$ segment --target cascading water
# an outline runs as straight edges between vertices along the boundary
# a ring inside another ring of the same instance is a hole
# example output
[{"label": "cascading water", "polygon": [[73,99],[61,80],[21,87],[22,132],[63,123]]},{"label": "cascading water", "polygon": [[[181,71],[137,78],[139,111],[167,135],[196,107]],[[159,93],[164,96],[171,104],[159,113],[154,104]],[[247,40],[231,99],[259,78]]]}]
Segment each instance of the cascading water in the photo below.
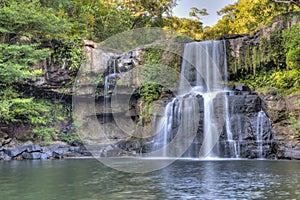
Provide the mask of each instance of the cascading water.
[{"label": "cascading water", "polygon": [[105,76],[104,81],[104,109],[103,107],[104,113],[103,118],[103,122],[107,122],[109,120],[108,113],[110,113],[110,90],[115,87],[116,81],[116,79],[118,75],[117,70],[117,65],[116,60],[117,59],[113,58],[112,59],[108,61],[108,75]]},{"label": "cascading water", "polygon": [[[187,108],[185,103],[191,99],[195,99],[199,102],[198,98],[201,97],[204,103],[204,128],[204,139],[201,148],[198,148],[196,153],[190,151],[195,151],[195,147],[187,151],[185,155],[188,156],[195,155],[203,157],[210,156],[214,156],[211,152],[214,146],[217,142],[220,134],[220,127],[225,120],[226,112],[224,100],[225,96],[224,90],[226,82],[226,60],[225,45],[224,41],[207,41],[203,42],[195,42],[186,44],[184,51],[181,73],[181,77],[179,89],[179,96],[171,101],[166,107],[164,120],[165,120],[164,126],[155,141],[156,148],[167,145],[168,143],[176,133],[178,126],[189,127],[181,122],[188,122],[194,119],[182,119],[181,113],[186,112],[182,110]],[[189,108],[190,110],[190,116],[197,114],[199,114],[199,110]],[[218,101],[220,105],[215,106],[215,99],[217,95],[221,100]],[[220,109],[218,113],[215,113],[216,109]],[[163,157],[167,156],[164,152]]]},{"label": "cascading water", "polygon": [[[152,120],[156,133],[154,136],[139,141],[135,138],[124,141],[116,146],[123,148],[131,149],[142,157],[144,153],[151,153],[146,156],[174,157],[182,156],[196,158],[200,157],[205,158],[213,158],[217,157],[226,158],[264,158],[273,156],[272,151],[275,147],[272,142],[273,132],[270,120],[262,110],[262,101],[256,93],[246,89],[242,86],[229,90],[227,84],[227,72],[226,49],[225,41],[206,41],[202,42],[194,42],[186,44],[184,49],[180,81],[178,87],[178,92],[177,96],[166,103],[163,117],[160,113],[154,115]],[[123,74],[122,68],[127,69],[125,60],[110,59],[109,69],[104,81],[104,123],[106,123],[106,113],[111,114],[110,105],[111,89],[115,87],[116,79]],[[124,111],[118,110],[119,114]],[[125,62],[124,66],[119,64]],[[125,114],[129,113],[124,109]],[[111,130],[109,126],[107,130]]]},{"label": "cascading water", "polygon": [[[255,111],[255,109],[247,111],[241,111],[245,106],[248,101],[247,98],[251,99],[251,94],[247,97],[248,93],[236,95],[234,91],[227,89],[227,75],[226,46],[224,41],[206,41],[202,42],[193,42],[185,45],[181,70],[181,78],[178,90],[179,95],[168,103],[165,110],[163,121],[158,124],[164,124],[154,139],[153,144],[153,150],[157,150],[168,145],[179,129],[189,132],[188,130],[196,127],[188,127],[197,125],[197,135],[190,147],[183,156],[188,157],[203,157],[207,158],[224,157],[229,158],[252,157],[252,155],[247,155],[249,151],[247,145],[250,146],[254,143],[258,144],[256,157],[263,158],[263,143],[265,135],[269,135],[268,140],[272,138],[272,129],[270,121],[263,111]],[[244,134],[252,135],[251,134],[257,135],[253,142],[246,144],[243,139],[249,137]],[[194,119],[194,115],[201,115],[199,122],[187,124]],[[235,99],[241,100],[240,106],[238,111],[235,110],[236,104],[234,103]],[[196,102],[198,109],[189,106],[191,101]],[[256,101],[249,102],[249,107],[256,106]],[[164,150],[161,156],[168,157],[168,152]],[[251,117],[252,113],[256,113],[256,118]],[[181,149],[180,145],[176,145],[178,149]],[[255,129],[256,125],[256,131],[248,132]],[[260,100],[258,106],[261,106]],[[251,149],[250,151],[256,151]]]},{"label": "cascading water", "polygon": [[104,83],[104,96],[106,96],[110,93],[109,92],[110,87],[114,87],[115,85],[116,80],[115,82],[115,80],[118,74],[117,72],[116,65],[116,59],[112,59],[112,68],[109,64],[108,75],[105,76]]},{"label": "cascading water", "polygon": [[[262,109],[258,114],[257,118],[256,127],[256,135],[257,149],[258,153],[257,157],[259,158],[263,158],[263,145],[264,141],[270,141],[270,137],[272,137],[268,134],[266,134],[263,132],[267,130],[266,129],[265,127],[269,127],[271,123],[269,119],[266,115],[266,114]],[[263,137],[266,136],[266,138]]]}]

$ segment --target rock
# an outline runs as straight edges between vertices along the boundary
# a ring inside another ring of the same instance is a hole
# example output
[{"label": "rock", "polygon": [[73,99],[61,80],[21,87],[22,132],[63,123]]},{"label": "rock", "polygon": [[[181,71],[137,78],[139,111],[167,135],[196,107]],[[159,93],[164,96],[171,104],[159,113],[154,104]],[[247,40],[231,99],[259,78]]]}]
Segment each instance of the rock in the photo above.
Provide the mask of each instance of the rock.
[{"label": "rock", "polygon": [[[230,126],[230,130],[232,135],[232,139],[235,143],[235,149],[239,150],[238,154],[240,158],[249,158],[253,159],[259,157],[275,159],[276,155],[276,151],[275,141],[273,140],[274,132],[272,128],[270,119],[268,117],[263,111],[263,103],[261,98],[256,94],[251,91],[249,87],[242,84],[237,87],[240,92],[230,92],[226,93],[228,102]],[[108,146],[101,150],[101,156],[107,157],[112,156],[119,156],[123,155],[130,156],[138,156],[140,152],[147,153],[153,151],[156,147],[153,148],[154,145],[162,145],[153,137],[141,140],[141,139],[132,137],[128,139],[120,141],[114,146]],[[198,95],[199,111],[200,117],[197,134],[196,138],[191,145],[192,153],[186,153],[185,156],[190,156],[199,157],[199,152],[203,141],[204,123],[204,100],[202,96]],[[223,125],[219,127],[223,129],[218,146],[218,155],[222,157],[229,157],[233,156],[233,143],[228,143],[227,132],[226,134],[227,129]],[[220,109],[224,109],[224,96],[219,95],[214,98],[214,113],[219,114]],[[179,124],[173,123],[172,125],[173,133],[177,132]],[[173,121],[178,122],[177,115],[173,115]],[[187,95],[182,98],[187,98],[190,96]],[[176,105],[176,100],[173,106]],[[224,117],[222,114],[220,117]],[[259,141],[258,138],[262,138]]]},{"label": "rock", "polygon": [[[250,72],[255,73],[261,68],[267,69],[273,65],[275,65],[270,60],[265,58],[271,58],[275,52],[268,48],[269,44],[272,48],[273,43],[278,43],[278,38],[284,30],[289,28],[295,24],[300,21],[299,14],[295,14],[290,16],[279,16],[274,18],[271,24],[264,26],[260,27],[260,29],[252,35],[241,35],[237,34],[231,35],[226,35],[220,39],[225,39],[227,48],[228,72],[229,77],[233,77],[239,79],[241,74]],[[277,50],[276,48],[273,50]]]},{"label": "rock", "polygon": [[10,148],[4,149],[5,155],[6,153],[9,157],[13,158],[18,156],[22,154],[22,153],[26,153],[41,152],[42,150],[40,146],[35,144],[30,145],[22,146],[14,148]]},{"label": "rock", "polygon": [[277,155],[279,159],[299,159],[299,155],[296,151],[300,151],[299,145],[299,141],[294,136],[293,128],[291,127],[290,122],[289,113],[294,113],[297,117],[300,113],[300,105],[296,104],[300,97],[299,95],[295,95],[290,97],[284,98],[279,98],[273,94],[269,94],[265,95],[260,95],[266,103],[267,111],[273,124],[274,130],[275,135],[274,136],[275,140],[278,141],[278,150]]},{"label": "rock", "polygon": [[97,48],[98,44],[90,40],[83,40],[85,46],[88,46],[92,48]]},{"label": "rock", "polygon": [[4,161],[8,161],[12,159],[11,157],[5,154],[4,153],[3,159]]},{"label": "rock", "polygon": [[300,160],[300,152],[299,150],[285,149],[283,154],[283,158],[287,159]]},{"label": "rock", "polygon": [[223,35],[223,36],[219,38],[219,40],[223,40],[234,39],[246,37],[248,37],[251,35],[247,34],[227,34]]},{"label": "rock", "polygon": [[5,154],[4,155],[3,149],[0,149],[0,160],[2,160],[3,159]]},{"label": "rock", "polygon": [[34,160],[41,159],[41,153],[39,152],[34,152],[28,153],[30,152],[26,152],[22,153],[23,160],[24,159],[31,160]]},{"label": "rock", "polygon": [[8,156],[12,158],[17,156],[23,153],[24,151],[25,150],[21,147],[22,148],[18,148],[10,149],[12,148],[4,149],[4,153],[8,155]]},{"label": "rock", "polygon": [[12,141],[12,137],[11,139],[8,134],[4,133],[3,134],[0,130],[0,146],[4,146],[8,144]]},{"label": "rock", "polygon": [[45,160],[50,158],[51,156],[51,154],[49,153],[42,153],[40,159]]},{"label": "rock", "polygon": [[42,147],[41,149],[40,145],[35,144],[31,144],[33,145],[29,145],[22,148],[29,153],[34,152],[41,152],[42,151]]},{"label": "rock", "polygon": [[52,152],[52,157],[58,159],[62,159],[63,157],[63,155],[55,152]]},{"label": "rock", "polygon": [[239,84],[235,86],[235,90],[242,91],[246,91],[250,92],[252,90],[245,84]]}]

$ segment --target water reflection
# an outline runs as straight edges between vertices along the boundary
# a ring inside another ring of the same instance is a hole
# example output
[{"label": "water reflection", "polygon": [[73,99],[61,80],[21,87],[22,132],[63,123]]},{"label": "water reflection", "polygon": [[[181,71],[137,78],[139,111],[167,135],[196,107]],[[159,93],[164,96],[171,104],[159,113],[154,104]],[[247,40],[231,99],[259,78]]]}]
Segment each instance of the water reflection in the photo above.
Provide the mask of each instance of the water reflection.
[{"label": "water reflection", "polygon": [[[1,199],[9,200],[18,199],[28,199],[32,200],[39,199],[106,199],[172,199],[176,198],[183,199],[297,199],[300,194],[300,161],[269,161],[265,160],[253,161],[242,160],[230,161],[198,161],[184,160],[178,161],[164,169],[144,174],[134,174],[116,171],[105,166],[95,160],[90,160],[37,161],[22,161],[0,162],[0,175]],[[123,160],[123,162],[132,162],[129,160]]]}]

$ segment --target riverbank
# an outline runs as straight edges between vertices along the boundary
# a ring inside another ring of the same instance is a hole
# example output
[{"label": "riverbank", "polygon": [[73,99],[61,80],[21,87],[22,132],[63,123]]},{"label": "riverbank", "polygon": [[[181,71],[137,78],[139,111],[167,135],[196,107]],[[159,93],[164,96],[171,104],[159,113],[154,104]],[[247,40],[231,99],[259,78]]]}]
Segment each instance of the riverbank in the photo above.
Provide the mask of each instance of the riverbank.
[{"label": "riverbank", "polygon": [[29,142],[22,144],[16,142],[12,142],[14,143],[0,148],[0,160],[37,160],[54,159],[73,158],[90,157],[93,155],[82,145],[74,146],[61,142],[54,142],[49,144],[43,145],[35,143]]},{"label": "riverbank", "polygon": [[[83,145],[76,146],[61,142],[54,142],[47,144],[41,144],[29,142],[23,143],[25,144],[15,143],[8,146],[4,146],[0,148],[0,160],[6,160],[4,161],[15,160],[49,160],[53,159],[84,158],[93,158],[94,153],[91,153],[91,148],[87,148]],[[300,142],[285,142],[284,144],[282,140],[273,141],[278,148],[277,149],[276,156],[268,160],[300,160]],[[106,151],[109,148],[114,151],[110,144],[110,147],[103,147],[102,151]],[[98,146],[99,154],[105,158],[105,154],[101,154],[101,147],[100,149]],[[139,154],[131,154],[133,157]],[[117,156],[118,151],[116,154],[112,154],[113,156]],[[254,159],[246,159],[249,160],[256,160]]]}]

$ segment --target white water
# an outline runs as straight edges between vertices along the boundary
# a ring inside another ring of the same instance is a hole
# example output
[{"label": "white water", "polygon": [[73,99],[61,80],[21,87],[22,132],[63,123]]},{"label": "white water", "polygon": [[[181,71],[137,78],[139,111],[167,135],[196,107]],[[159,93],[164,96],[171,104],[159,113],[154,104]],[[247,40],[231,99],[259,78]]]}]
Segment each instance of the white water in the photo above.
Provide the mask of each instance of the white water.
[{"label": "white water", "polygon": [[113,62],[112,71],[110,67],[109,70],[109,74],[105,76],[104,81],[104,105],[103,109],[104,111],[103,120],[104,124],[106,122],[108,122],[109,117],[107,116],[111,111],[110,106],[111,108],[109,97],[110,99],[110,89],[111,91],[112,87],[115,87],[116,79],[118,75],[116,67],[116,59],[113,59]]},{"label": "white water", "polygon": [[[258,149],[258,158],[263,158],[263,145],[264,139],[263,137],[264,133],[264,129],[265,123],[270,123],[270,122],[269,118],[268,118],[263,110],[261,110],[258,114],[257,118],[256,131],[257,138],[256,138]],[[270,138],[267,138],[267,140],[270,140]]]},{"label": "white water", "polygon": [[230,119],[229,112],[230,114],[228,98],[226,95],[225,100],[225,104],[226,108],[225,108],[227,112],[226,113],[226,128],[227,138],[227,142],[229,146],[230,154],[231,157],[235,158],[239,158],[240,156],[240,148],[239,141],[241,137],[240,138],[242,127],[241,129],[241,124],[240,117],[238,117],[239,121],[237,124],[240,126],[238,130],[239,130],[239,137],[238,141],[234,140],[232,130],[231,131]]},{"label": "white water", "polygon": [[[164,117],[157,117],[158,121],[155,123],[156,115],[153,119],[154,123],[154,127],[160,127],[156,135],[153,140],[152,150],[160,152],[154,156],[169,157],[175,157],[184,153],[184,157],[199,157],[202,159],[215,159],[222,156],[222,151],[223,146],[219,144],[219,136],[226,131],[225,151],[226,150],[225,156],[231,158],[240,158],[243,142],[244,129],[242,120],[239,113],[234,113],[234,103],[231,102],[229,107],[228,95],[235,95],[231,91],[227,90],[227,82],[226,47],[224,41],[205,41],[203,42],[193,42],[185,45],[182,65],[180,82],[178,90],[178,96],[170,101],[165,108]],[[116,59],[109,66],[109,73],[104,80],[104,122],[108,122],[109,118],[107,114],[111,113],[110,106],[110,94],[115,85],[117,77],[123,75],[117,71]],[[257,157],[263,158],[263,148],[264,134],[268,132],[263,127],[267,127],[266,123],[271,125],[270,121],[264,112],[262,110],[257,114],[256,123],[254,119],[253,129],[256,133]],[[170,145],[175,138],[177,133],[184,133],[184,137],[180,138],[180,142],[174,146]],[[231,120],[235,121],[234,129],[231,126]],[[194,133],[198,133],[197,137]],[[189,144],[192,147],[188,148]]]},{"label": "white water", "polygon": [[[171,101],[165,108],[163,133],[157,134],[162,136],[157,136],[155,144],[155,149],[162,146],[166,147],[175,134],[173,128],[178,126],[186,132],[190,132],[190,129],[197,129],[197,127],[189,127],[194,125],[198,126],[199,122],[193,122],[195,115],[199,115],[199,109],[195,109],[192,105],[199,104],[198,99],[200,95],[204,101],[204,140],[200,150],[197,154],[201,157],[214,157],[218,156],[211,153],[213,148],[218,141],[223,126],[228,117],[228,111],[225,94],[226,76],[227,67],[226,66],[226,58],[225,45],[224,41],[206,41],[204,42],[193,42],[185,45],[182,65],[181,70],[181,78],[179,88],[179,96]],[[186,154],[189,158],[196,153],[187,151]],[[217,103],[220,108],[216,114],[218,107],[215,106],[215,99],[218,95]],[[166,150],[164,147],[164,149],[162,157],[168,157]],[[177,149],[182,149],[179,145]]]}]

